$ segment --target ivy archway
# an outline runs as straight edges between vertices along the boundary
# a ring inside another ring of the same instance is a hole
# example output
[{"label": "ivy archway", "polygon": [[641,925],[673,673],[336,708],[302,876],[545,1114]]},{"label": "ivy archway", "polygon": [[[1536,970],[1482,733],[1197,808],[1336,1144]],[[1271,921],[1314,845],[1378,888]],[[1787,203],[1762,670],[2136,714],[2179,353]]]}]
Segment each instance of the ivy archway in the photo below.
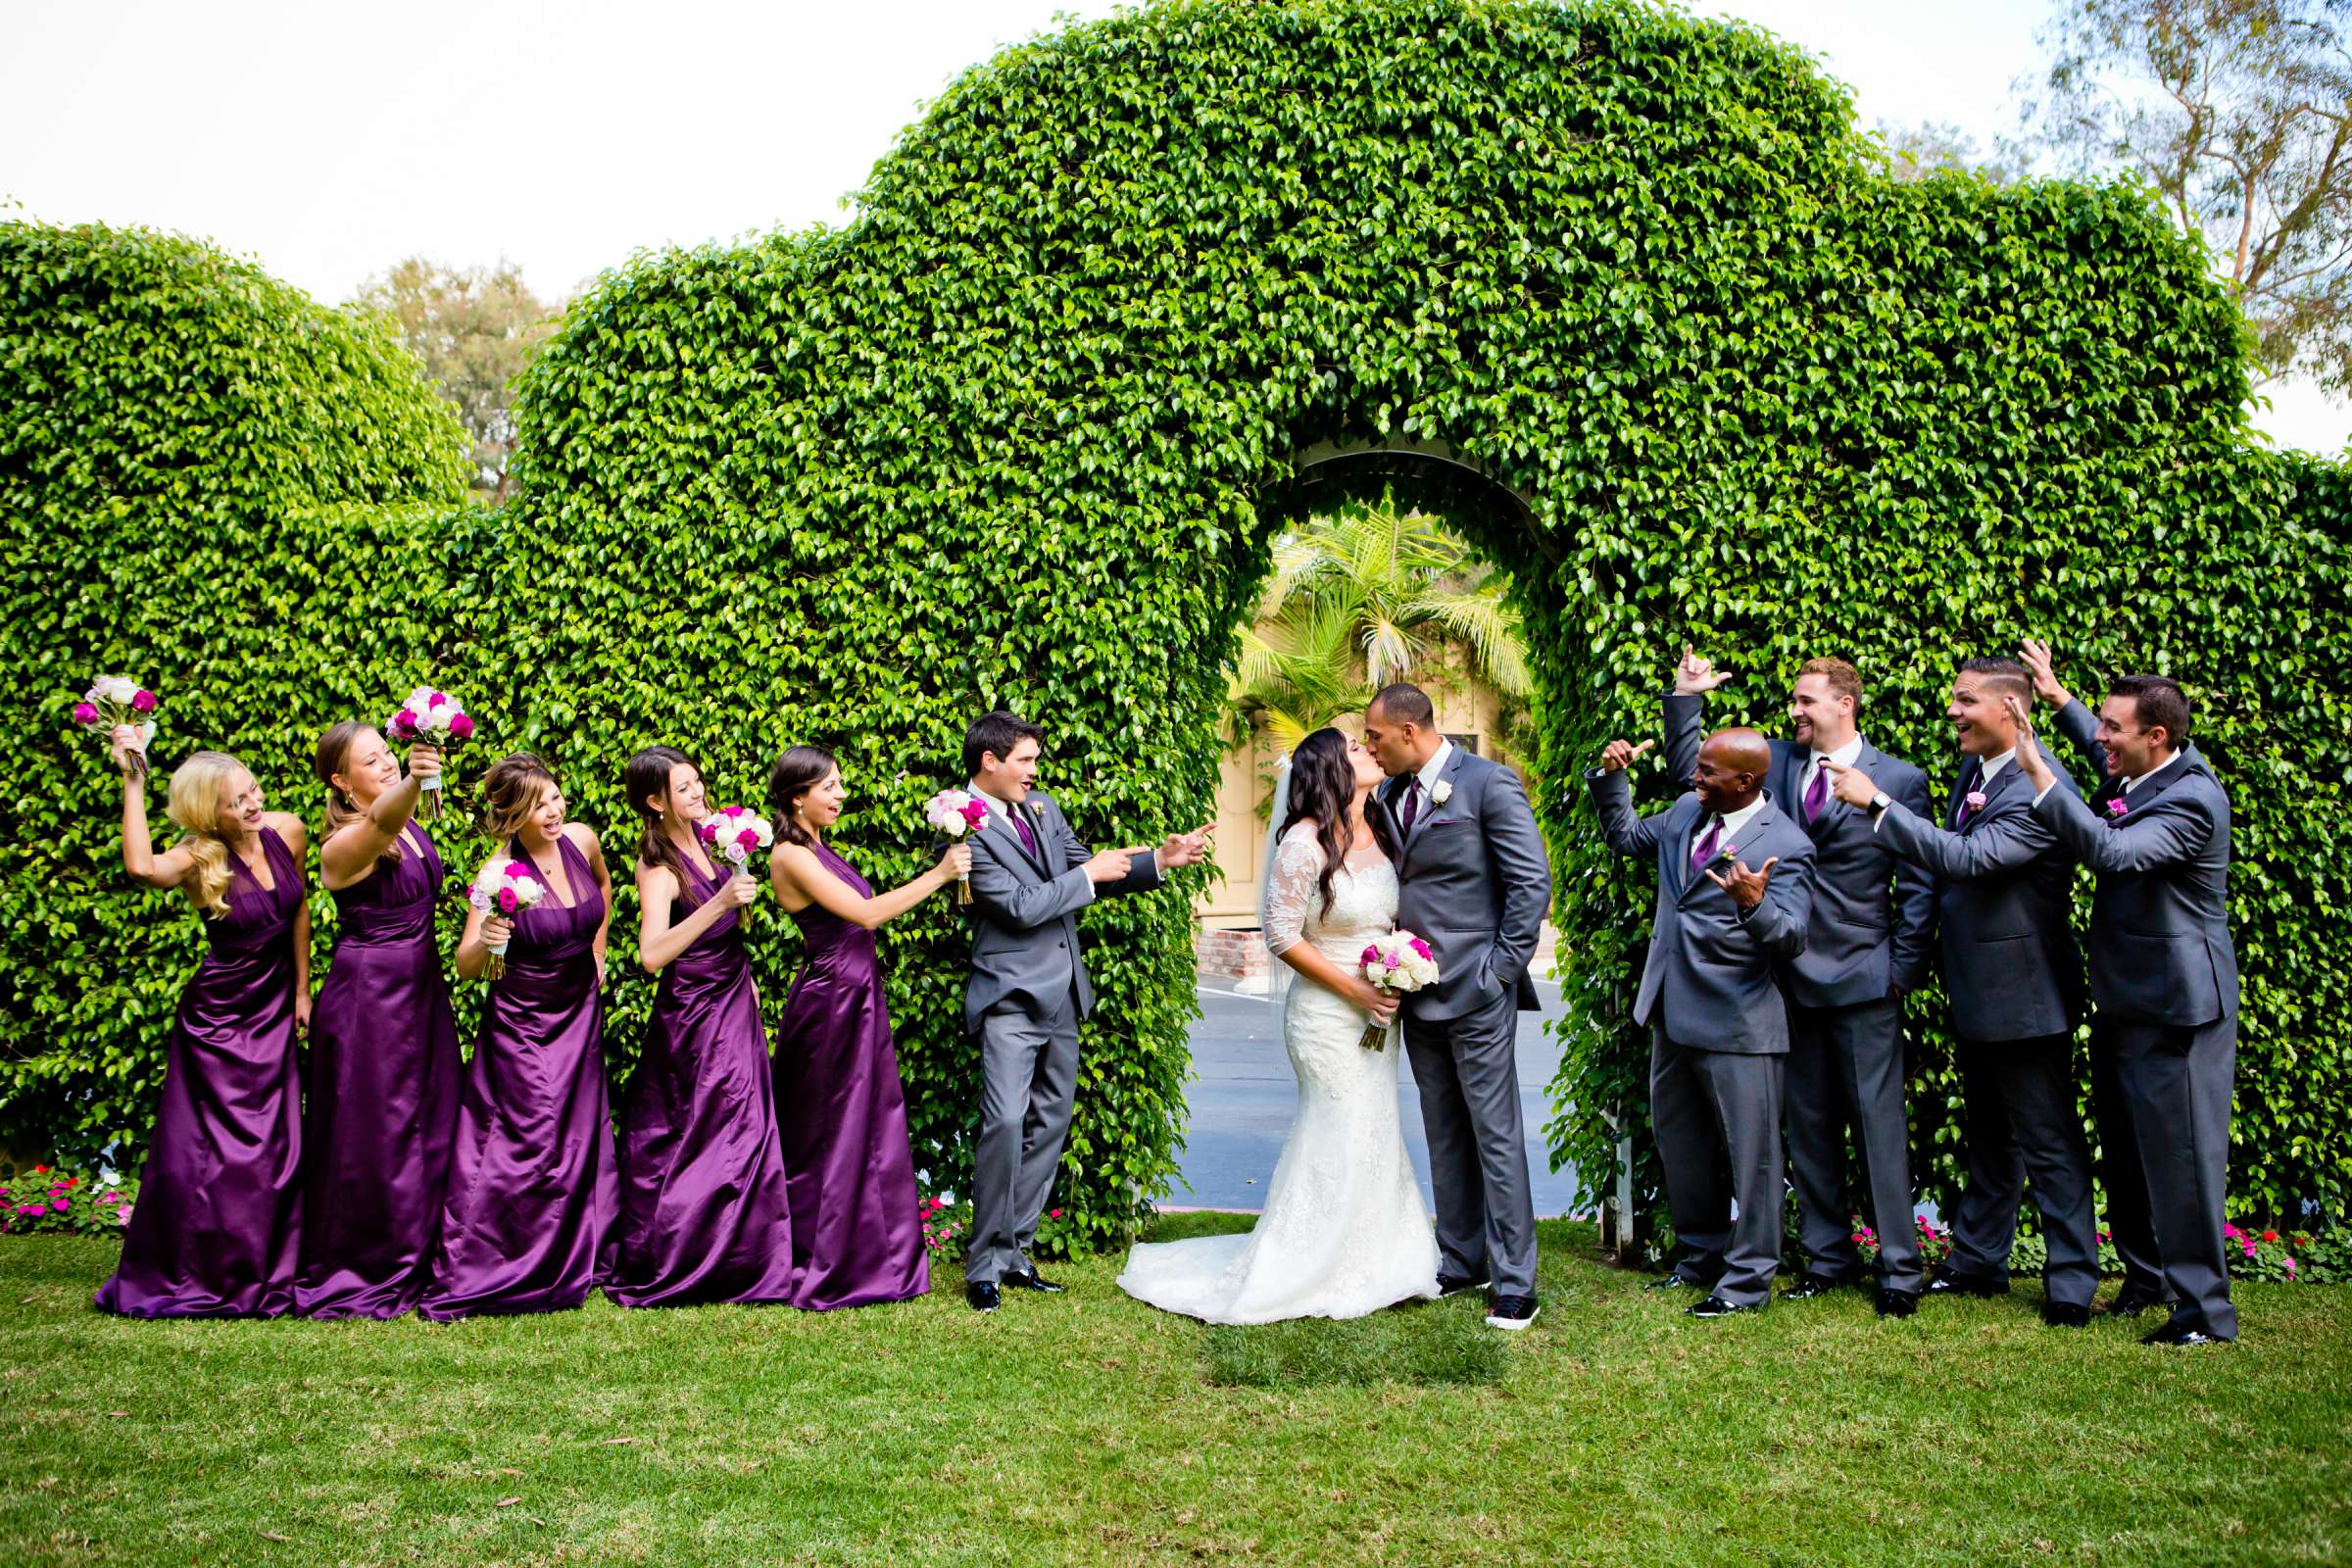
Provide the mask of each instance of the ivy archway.
[{"label": "ivy archway", "polygon": [[[2246,991],[2234,1195],[2262,1209],[2343,1208],[2352,1171],[2343,906],[2345,655],[2339,477],[2249,444],[2240,324],[2194,253],[2130,189],[1884,178],[1838,86],[1765,33],[1629,3],[1180,0],[1012,47],[959,78],[877,167],[847,228],[636,259],[580,300],[527,383],[514,502],[499,515],[392,529],[421,564],[464,558],[515,598],[454,615],[442,658],[525,740],[555,752],[587,814],[616,824],[619,760],[654,737],[702,752],[724,792],[746,796],[782,740],[833,740],[853,774],[850,851],[879,877],[914,869],[921,798],[949,778],[965,719],[1003,702],[1053,728],[1049,778],[1084,833],[1127,840],[1191,820],[1214,786],[1222,661],[1267,563],[1267,517],[1316,475],[1318,452],[1486,487],[1456,517],[1512,573],[1536,661],[1538,758],[1572,1003],[1557,1147],[1597,1187],[1610,1146],[1592,1111],[1639,1104],[1640,1049],[1623,1017],[1647,905],[1636,871],[1603,860],[1573,780],[1605,736],[1649,729],[1667,662],[1687,636],[1740,673],[1718,709],[1768,718],[1798,661],[1834,649],[1866,671],[1873,737],[1931,765],[1946,752],[1937,694],[1956,657],[2048,632],[2080,684],[2126,667],[2172,668],[2198,690],[2205,740],[2236,791]],[[1063,1194],[1074,1240],[1115,1236],[1173,1168],[1192,993],[1187,910],[1164,899],[1120,902],[1088,917],[1100,994]],[[919,1142],[953,1185],[975,1094],[956,1019],[962,938],[938,911],[890,930],[885,950]],[[1948,1081],[1926,997],[1916,1111],[1931,1185],[1951,1179]],[[409,628],[432,606],[386,606]]]}]

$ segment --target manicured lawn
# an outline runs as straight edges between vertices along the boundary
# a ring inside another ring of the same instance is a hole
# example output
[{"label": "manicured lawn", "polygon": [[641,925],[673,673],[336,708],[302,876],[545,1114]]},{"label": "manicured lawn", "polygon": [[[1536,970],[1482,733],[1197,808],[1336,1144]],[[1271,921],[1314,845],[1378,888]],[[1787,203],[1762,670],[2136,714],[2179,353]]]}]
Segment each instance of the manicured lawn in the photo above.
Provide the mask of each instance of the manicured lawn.
[{"label": "manicured lawn", "polygon": [[[2325,1288],[2245,1287],[2241,1345],[2198,1353],[2145,1350],[2121,1321],[2071,1334],[2041,1328],[2034,1284],[2005,1301],[1934,1303],[1908,1324],[1878,1323],[1854,1293],[1719,1325],[1695,1324],[1592,1258],[1587,1227],[1545,1225],[1544,1316],[1529,1335],[1491,1347],[1466,1300],[1361,1322],[1218,1333],[1134,1305],[1114,1292],[1115,1258],[1064,1266],[1068,1297],[1015,1299],[991,1320],[965,1311],[953,1277],[924,1302],[817,1317],[771,1309],[581,1313],[461,1324],[135,1323],[99,1317],[87,1299],[113,1261],[108,1243],[0,1238],[0,1563],[1017,1563],[1182,1561],[1462,1563],[2344,1562],[2352,1549],[2352,1295]],[[1163,1235],[1247,1223],[1183,1215]]]}]

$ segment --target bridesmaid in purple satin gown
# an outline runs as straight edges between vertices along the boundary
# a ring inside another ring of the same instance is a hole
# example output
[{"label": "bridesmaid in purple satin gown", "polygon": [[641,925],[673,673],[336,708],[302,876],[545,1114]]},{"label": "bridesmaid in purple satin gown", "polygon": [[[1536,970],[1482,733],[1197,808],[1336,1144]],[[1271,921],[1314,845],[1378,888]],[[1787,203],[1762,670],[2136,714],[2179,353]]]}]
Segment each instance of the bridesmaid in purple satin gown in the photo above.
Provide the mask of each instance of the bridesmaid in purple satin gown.
[{"label": "bridesmaid in purple satin gown", "polygon": [[661,981],[644,1048],[619,1120],[620,1210],[618,1257],[606,1295],[624,1307],[718,1302],[782,1303],[790,1301],[793,1261],[789,1200],[777,1133],[765,1035],[738,913],[758,899],[760,883],[748,874],[721,875],[697,839],[695,826],[710,813],[700,771],[682,751],[662,745],[636,754],[624,770],[624,792],[643,823],[635,873],[642,906],[639,961]]},{"label": "bridesmaid in purple satin gown", "polygon": [[574,1309],[607,1278],[617,1200],[617,1178],[601,1046],[602,989],[611,903],[609,874],[594,833],[565,819],[565,803],[553,773],[536,757],[516,753],[492,765],[484,781],[488,832],[547,890],[538,904],[507,919],[471,910],[455,958],[462,978],[482,977],[495,948],[505,944],[504,975],[490,981],[482,1027],[461,1098],[458,1130],[432,1278],[419,1313],[433,1320]]},{"label": "bridesmaid in purple satin gown", "polygon": [[440,756],[429,746],[411,747],[407,777],[377,730],[349,719],[329,727],[317,745],[313,771],[328,791],[320,872],[338,909],[338,939],[316,1004],[307,1085],[304,1224],[295,1311],[316,1318],[391,1318],[415,1310],[430,1277],[465,1067],[433,925],[445,869],[430,836],[412,817],[425,780],[440,774]]},{"label": "bridesmaid in purple satin gown", "polygon": [[928,1292],[928,1272],[905,1106],[873,931],[969,871],[969,847],[954,843],[938,864],[898,889],[876,897],[869,884],[820,838],[840,817],[846,793],[835,758],[820,748],[796,745],[778,759],[768,792],[777,826],[769,876],[780,901],[804,930],[808,956],[787,999],[773,1068],[793,1214],[794,1301],[805,1308],[825,1309],[907,1298]]},{"label": "bridesmaid in purple satin gown", "polygon": [[161,1102],[119,1268],[95,1296],[101,1309],[137,1317],[276,1316],[292,1309],[300,1231],[301,1099],[295,1038],[308,1024],[310,928],[303,882],[306,830],[291,813],[264,811],[261,787],[237,759],[213,751],[194,754],[171,776],[169,811],[184,836],[161,857],[152,850],[141,778],[127,767],[125,748],[139,743],[125,726],[115,731],[114,760],[123,772],[122,852],[126,872],[151,887],[184,889],[205,918],[209,951],[183,991],[169,1046]]}]

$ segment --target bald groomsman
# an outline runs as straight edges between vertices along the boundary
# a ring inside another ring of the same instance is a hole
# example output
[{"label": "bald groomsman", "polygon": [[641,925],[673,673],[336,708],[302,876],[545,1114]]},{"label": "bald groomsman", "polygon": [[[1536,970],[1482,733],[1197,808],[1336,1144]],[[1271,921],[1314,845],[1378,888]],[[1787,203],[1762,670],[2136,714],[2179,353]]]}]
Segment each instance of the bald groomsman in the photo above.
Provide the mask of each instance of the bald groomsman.
[{"label": "bald groomsman", "polygon": [[1762,792],[1771,758],[1764,737],[1749,729],[1724,729],[1698,750],[1690,792],[1662,810],[1636,818],[1625,769],[1650,743],[1611,742],[1587,776],[1605,839],[1619,854],[1654,860],[1658,877],[1652,934],[1634,1013],[1651,1032],[1651,1113],[1681,1255],[1672,1272],[1648,1288],[1705,1292],[1688,1312],[1707,1320],[1767,1305],[1780,1257],[1785,1186],[1781,1149],[1783,1067],[1789,1049],[1788,1023],[1774,971],[1804,949],[1813,890],[1814,845]]}]

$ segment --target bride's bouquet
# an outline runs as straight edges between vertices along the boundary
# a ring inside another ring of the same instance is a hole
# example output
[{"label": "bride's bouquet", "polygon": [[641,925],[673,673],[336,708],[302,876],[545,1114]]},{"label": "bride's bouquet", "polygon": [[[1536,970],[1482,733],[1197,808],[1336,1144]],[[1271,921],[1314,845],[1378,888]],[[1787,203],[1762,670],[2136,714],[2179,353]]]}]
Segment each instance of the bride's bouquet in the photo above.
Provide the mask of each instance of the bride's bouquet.
[{"label": "bride's bouquet", "polygon": [[[536,906],[548,891],[531,866],[523,861],[500,858],[484,864],[468,891],[468,902],[475,910],[513,920],[518,913]],[[495,980],[505,974],[506,942],[489,947],[489,956],[484,977]]]},{"label": "bride's bouquet", "polygon": [[138,745],[125,750],[125,762],[132,777],[145,777],[149,770],[144,749],[156,732],[152,716],[158,706],[156,695],[123,675],[101,675],[73,709],[75,722],[85,728],[102,729],[110,733],[115,726],[129,725],[139,733]]},{"label": "bride's bouquet", "polygon": [[[1401,995],[1416,992],[1435,983],[1441,974],[1432,949],[1424,939],[1399,928],[1366,945],[1358,960],[1363,977],[1377,989]],[[1368,1026],[1359,1040],[1359,1047],[1372,1051],[1385,1050],[1389,1026],[1377,1022]]]},{"label": "bride's bouquet", "polygon": [[[958,840],[987,821],[988,811],[986,805],[966,791],[952,789],[937,793],[925,806],[925,819],[932,828],[951,840]],[[958,906],[969,906],[971,902],[968,874],[958,880]]]},{"label": "bride's bouquet", "polygon": [[[472,736],[475,725],[455,698],[425,686],[415,689],[383,725],[384,733],[397,744],[406,745],[420,743],[445,751]],[[433,820],[439,816],[443,777],[438,774],[423,781],[416,813],[420,820]]]},{"label": "bride's bouquet", "polygon": [[[773,841],[772,824],[743,806],[729,806],[714,812],[698,825],[697,834],[706,848],[726,860],[740,873],[746,871],[753,852],[770,847]],[[747,908],[738,912],[739,923],[745,922],[749,912]]]}]

